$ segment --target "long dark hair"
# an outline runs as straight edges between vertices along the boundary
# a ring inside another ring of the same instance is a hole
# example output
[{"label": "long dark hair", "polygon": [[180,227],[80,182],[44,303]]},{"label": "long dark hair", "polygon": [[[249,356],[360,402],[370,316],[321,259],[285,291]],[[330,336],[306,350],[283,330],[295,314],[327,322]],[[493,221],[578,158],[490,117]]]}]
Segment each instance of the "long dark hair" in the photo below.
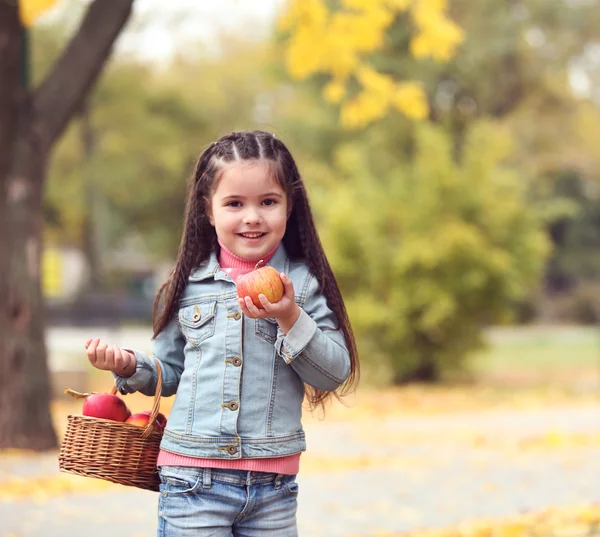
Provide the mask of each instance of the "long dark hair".
[{"label": "long dark hair", "polygon": [[[190,273],[208,259],[211,253],[217,246],[216,232],[210,223],[205,200],[210,198],[222,173],[227,165],[242,161],[260,161],[269,165],[274,177],[286,194],[291,211],[283,239],[284,246],[291,259],[302,259],[316,277],[330,309],[336,314],[350,354],[351,368],[348,379],[335,393],[336,397],[349,393],[355,389],[359,376],[359,363],[355,339],[343,300],[336,280],[325,254],[315,226],[305,187],[293,157],[285,145],[271,133],[260,131],[231,132],[210,145],[201,155],[188,185],[184,228],[175,266],[167,280],[158,291],[154,304],[153,326],[155,338],[177,313],[179,299],[187,283]],[[306,386],[306,392],[311,408],[322,406],[332,393]]]}]

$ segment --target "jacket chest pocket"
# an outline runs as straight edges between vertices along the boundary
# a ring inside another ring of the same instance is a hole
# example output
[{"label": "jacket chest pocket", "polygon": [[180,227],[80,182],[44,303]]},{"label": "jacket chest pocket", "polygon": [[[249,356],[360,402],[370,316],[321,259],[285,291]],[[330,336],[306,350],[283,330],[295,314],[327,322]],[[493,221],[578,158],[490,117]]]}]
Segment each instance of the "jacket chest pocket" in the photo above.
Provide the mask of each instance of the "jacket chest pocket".
[{"label": "jacket chest pocket", "polygon": [[274,344],[277,338],[278,325],[276,320],[273,318],[268,318],[262,319],[255,319],[255,334],[262,339],[270,343]]},{"label": "jacket chest pocket", "polygon": [[180,308],[179,313],[179,321],[182,331],[188,342],[198,344],[214,334],[215,326],[215,320],[216,302],[210,302],[212,303],[194,304]]}]

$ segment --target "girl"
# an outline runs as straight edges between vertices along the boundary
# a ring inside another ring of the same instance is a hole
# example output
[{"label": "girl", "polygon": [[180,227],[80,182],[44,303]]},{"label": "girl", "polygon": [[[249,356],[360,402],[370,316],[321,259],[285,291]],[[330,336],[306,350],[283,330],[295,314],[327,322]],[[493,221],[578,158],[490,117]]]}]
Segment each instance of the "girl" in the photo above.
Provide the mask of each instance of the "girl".
[{"label": "girl", "polygon": [[[233,132],[215,142],[202,153],[189,186],[183,234],[174,270],[157,295],[154,307],[153,353],[163,370],[162,396],[177,394],[163,436],[158,463],[161,485],[158,536],[296,537],[297,483],[300,453],[305,450],[305,438],[301,423],[301,408],[305,395],[312,407],[323,404],[337,389],[343,394],[354,388],[359,375],[356,346],[341,294],[320,242],[303,183],[292,155],[284,144],[269,132]],[[88,359],[96,368],[113,371],[119,392],[154,394],[157,377],[154,360],[142,352],[107,345],[96,338],[86,342]],[[261,309],[248,297],[237,297],[235,278],[254,269],[260,259],[279,271],[285,295],[275,304],[260,294]]]}]

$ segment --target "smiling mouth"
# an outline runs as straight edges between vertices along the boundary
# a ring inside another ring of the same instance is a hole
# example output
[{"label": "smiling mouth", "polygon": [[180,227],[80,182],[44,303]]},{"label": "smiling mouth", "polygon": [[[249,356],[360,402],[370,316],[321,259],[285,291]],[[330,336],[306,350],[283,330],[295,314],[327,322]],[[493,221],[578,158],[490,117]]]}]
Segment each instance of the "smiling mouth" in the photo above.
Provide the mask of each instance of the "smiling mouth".
[{"label": "smiling mouth", "polygon": [[267,234],[265,233],[240,233],[239,235],[244,238],[251,239],[257,239],[262,237]]}]

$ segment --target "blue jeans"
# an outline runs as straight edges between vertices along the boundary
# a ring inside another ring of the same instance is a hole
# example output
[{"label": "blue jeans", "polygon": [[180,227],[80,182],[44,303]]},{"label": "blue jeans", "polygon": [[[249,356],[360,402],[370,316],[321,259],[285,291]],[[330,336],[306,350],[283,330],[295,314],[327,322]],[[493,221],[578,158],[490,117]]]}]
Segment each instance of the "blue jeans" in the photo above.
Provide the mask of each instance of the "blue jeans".
[{"label": "blue jeans", "polygon": [[297,537],[296,515],[298,488],[295,475],[287,475],[239,470],[216,469],[173,466],[159,467],[161,483],[158,510],[158,537]]}]

